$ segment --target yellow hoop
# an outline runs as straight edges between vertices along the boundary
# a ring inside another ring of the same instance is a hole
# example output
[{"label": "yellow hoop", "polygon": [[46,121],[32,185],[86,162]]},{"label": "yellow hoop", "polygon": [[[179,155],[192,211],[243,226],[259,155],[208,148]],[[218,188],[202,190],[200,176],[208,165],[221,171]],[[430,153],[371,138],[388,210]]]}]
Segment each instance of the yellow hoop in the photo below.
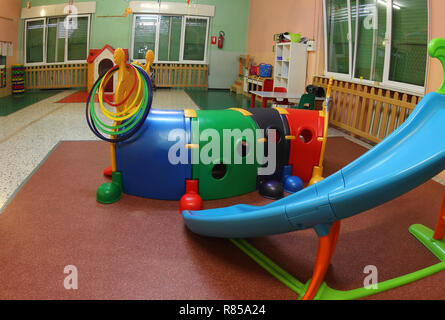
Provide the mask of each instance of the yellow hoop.
[{"label": "yellow hoop", "polygon": [[[102,111],[107,118],[114,121],[120,121],[125,120],[133,116],[138,110],[136,106],[137,101],[141,92],[141,86],[142,80],[138,71],[137,73],[138,88],[134,99],[131,103],[128,108],[127,108],[121,112],[113,113],[107,110],[104,105],[103,100],[103,92],[102,88],[103,88],[102,84],[103,84],[105,80],[109,80],[113,74],[108,75],[108,77],[102,79],[99,89],[99,94],[98,92],[99,99],[99,103]],[[128,115],[121,117],[118,117],[124,114]]]}]

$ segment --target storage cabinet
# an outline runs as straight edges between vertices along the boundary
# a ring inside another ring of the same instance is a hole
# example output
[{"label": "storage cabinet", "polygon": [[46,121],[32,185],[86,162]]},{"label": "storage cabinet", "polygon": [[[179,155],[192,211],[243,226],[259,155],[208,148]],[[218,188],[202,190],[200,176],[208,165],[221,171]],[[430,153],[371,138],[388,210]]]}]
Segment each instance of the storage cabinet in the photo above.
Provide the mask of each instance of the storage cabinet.
[{"label": "storage cabinet", "polygon": [[276,44],[275,51],[274,83],[274,87],[285,87],[288,93],[299,94],[305,94],[307,61],[307,47],[305,44],[288,42],[290,43],[280,43]]}]

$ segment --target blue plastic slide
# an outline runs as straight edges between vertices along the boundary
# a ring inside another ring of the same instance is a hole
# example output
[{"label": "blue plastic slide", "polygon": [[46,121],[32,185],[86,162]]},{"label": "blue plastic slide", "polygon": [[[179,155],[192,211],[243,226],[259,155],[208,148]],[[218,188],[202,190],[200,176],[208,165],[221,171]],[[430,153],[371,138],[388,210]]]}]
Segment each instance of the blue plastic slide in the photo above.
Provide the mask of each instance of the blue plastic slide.
[{"label": "blue plastic slide", "polygon": [[188,228],[195,233],[206,236],[230,238],[245,238],[277,234],[310,228],[314,228],[319,236],[327,235],[330,226],[334,221],[344,219],[373,208],[398,197],[424,183],[445,169],[445,96],[438,93],[430,93],[424,97],[409,117],[400,127],[374,148],[352,163],[324,180],[297,193],[262,207],[241,205],[217,209],[198,211],[183,211],[183,217]]}]

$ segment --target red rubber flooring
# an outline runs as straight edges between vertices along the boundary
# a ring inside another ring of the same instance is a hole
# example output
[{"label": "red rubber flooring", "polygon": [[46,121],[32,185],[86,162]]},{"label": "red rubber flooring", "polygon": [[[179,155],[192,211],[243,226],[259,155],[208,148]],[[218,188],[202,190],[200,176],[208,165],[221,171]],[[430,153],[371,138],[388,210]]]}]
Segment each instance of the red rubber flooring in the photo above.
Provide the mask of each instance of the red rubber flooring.
[{"label": "red rubber flooring", "polygon": [[[58,103],[86,103],[86,102],[88,98],[88,91],[84,90],[82,90],[74,93],[63,99],[57,102]],[[109,98],[111,102],[112,101],[114,100],[114,95],[112,94],[106,94],[107,98]],[[95,100],[95,102],[98,102],[98,98],[96,95]]]},{"label": "red rubber flooring", "polygon": [[[178,202],[144,199],[126,195],[115,205],[101,205],[94,200],[97,187],[108,180],[101,175],[108,162],[108,144],[100,142],[62,142],[22,188],[0,216],[0,299],[297,299],[296,294],[276,280],[227,240],[201,237],[191,233],[184,226],[181,215],[177,213]],[[336,289],[350,289],[362,286],[365,275],[363,271],[366,265],[375,265],[379,271],[379,282],[437,263],[437,259],[409,234],[408,227],[415,222],[434,227],[444,188],[431,180],[422,186],[395,200],[370,211],[343,221],[338,246],[326,278],[329,285]],[[252,243],[299,280],[306,281],[311,275],[317,247],[317,238],[312,230],[254,239]],[[374,296],[373,299],[445,299],[445,271],[418,282]],[[325,164],[327,174],[331,174],[364,153],[365,149],[343,138],[331,138],[328,142]],[[242,203],[261,205],[268,203],[256,193],[229,199],[205,202],[206,209]],[[63,271],[66,265],[75,265],[79,273],[79,288],[75,291],[64,290],[63,282],[66,275]]]}]

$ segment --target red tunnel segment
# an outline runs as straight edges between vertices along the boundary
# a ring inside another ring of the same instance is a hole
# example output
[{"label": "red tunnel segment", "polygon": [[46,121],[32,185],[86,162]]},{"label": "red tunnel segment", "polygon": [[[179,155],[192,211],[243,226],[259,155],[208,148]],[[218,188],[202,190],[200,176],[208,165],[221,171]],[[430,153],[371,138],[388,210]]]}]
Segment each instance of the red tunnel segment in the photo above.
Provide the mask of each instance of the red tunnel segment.
[{"label": "red tunnel segment", "polygon": [[321,151],[324,126],[324,116],[322,112],[318,111],[314,111],[293,109],[287,109],[288,114],[286,115],[290,129],[291,135],[291,142],[289,164],[292,164],[292,175],[300,177],[305,182],[309,182],[312,176],[313,167],[319,165]]}]

